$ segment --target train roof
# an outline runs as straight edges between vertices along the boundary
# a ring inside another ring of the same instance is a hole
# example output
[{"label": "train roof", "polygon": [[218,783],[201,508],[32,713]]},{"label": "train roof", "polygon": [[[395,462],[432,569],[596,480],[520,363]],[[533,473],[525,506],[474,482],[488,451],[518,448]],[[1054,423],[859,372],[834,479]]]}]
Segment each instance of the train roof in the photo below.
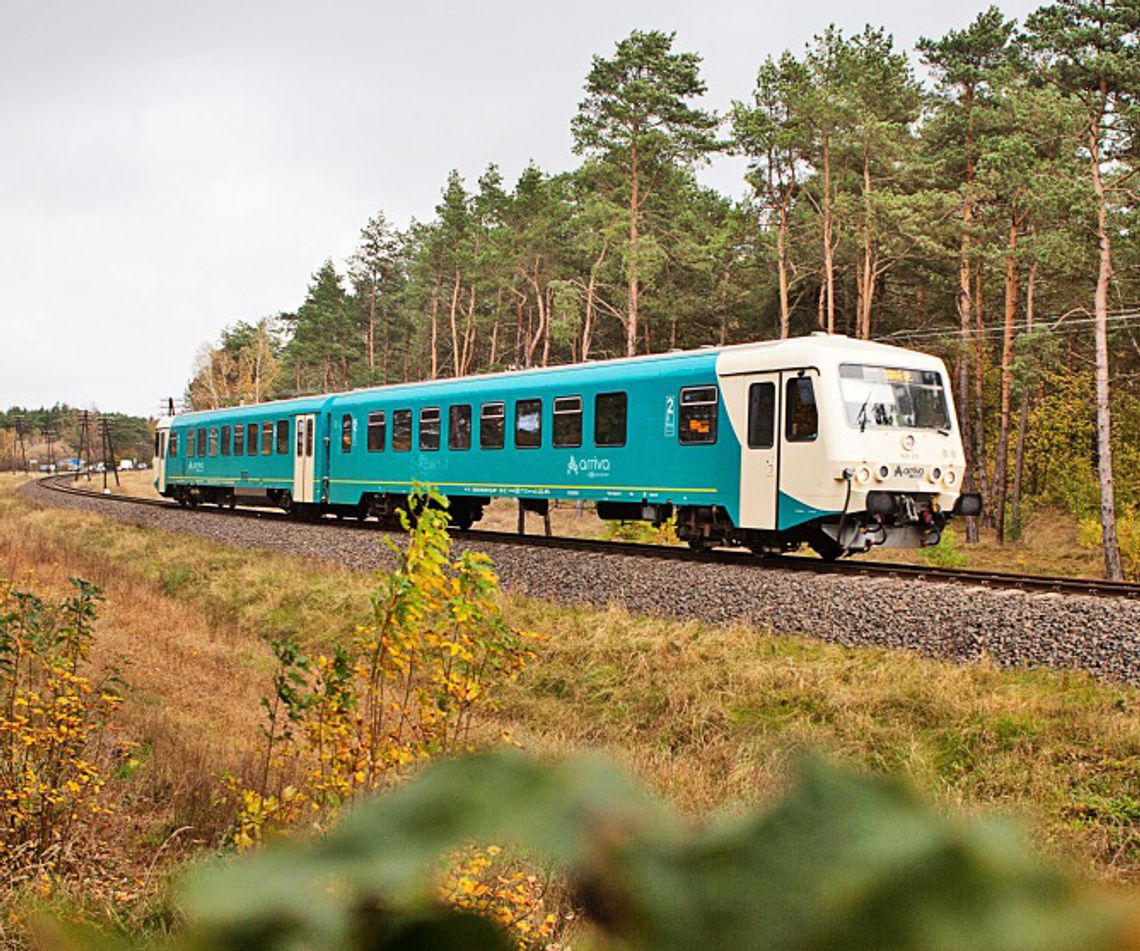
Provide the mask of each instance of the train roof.
[{"label": "train roof", "polygon": [[318,411],[334,397],[339,404],[365,402],[377,394],[396,395],[411,393],[425,394],[437,389],[450,389],[458,385],[470,390],[492,390],[504,380],[541,379],[544,383],[557,384],[571,378],[579,383],[598,382],[615,378],[634,379],[661,374],[663,364],[680,371],[706,367],[717,374],[755,372],[796,366],[832,367],[844,362],[863,360],[922,369],[938,369],[942,367],[941,359],[920,352],[876,342],[859,340],[842,335],[815,333],[802,337],[652,354],[546,367],[511,370],[453,378],[381,385],[334,393],[178,415],[174,421],[191,423],[223,414],[237,417],[262,415],[266,413]]}]

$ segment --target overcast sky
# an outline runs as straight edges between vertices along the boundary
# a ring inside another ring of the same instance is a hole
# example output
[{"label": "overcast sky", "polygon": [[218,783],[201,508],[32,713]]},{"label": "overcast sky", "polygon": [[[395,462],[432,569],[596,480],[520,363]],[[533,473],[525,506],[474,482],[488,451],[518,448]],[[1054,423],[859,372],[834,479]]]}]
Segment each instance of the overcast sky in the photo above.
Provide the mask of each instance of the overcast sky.
[{"label": "overcast sky", "polygon": [[[530,158],[549,171],[574,166],[569,127],[593,53],[605,55],[632,29],[677,31],[677,48],[702,54],[708,106],[720,110],[750,91],[758,64],[767,54],[795,50],[833,21],[851,32],[870,22],[887,27],[901,46],[966,25],[987,2],[916,3],[912,0],[801,0],[794,2],[576,0],[568,3],[514,2],[217,2],[0,0],[0,406],[69,403],[151,415],[165,396],[182,393],[197,349],[227,324],[293,309],[302,299],[310,276],[327,256],[339,263],[352,251],[361,226],[379,208],[401,227],[412,216],[430,218],[449,168],[458,168],[471,184],[489,162],[498,162],[510,184]],[[723,158],[701,174],[704,181],[734,196],[743,192],[740,162]],[[1006,15],[1023,17],[1036,3],[1006,0]]]}]

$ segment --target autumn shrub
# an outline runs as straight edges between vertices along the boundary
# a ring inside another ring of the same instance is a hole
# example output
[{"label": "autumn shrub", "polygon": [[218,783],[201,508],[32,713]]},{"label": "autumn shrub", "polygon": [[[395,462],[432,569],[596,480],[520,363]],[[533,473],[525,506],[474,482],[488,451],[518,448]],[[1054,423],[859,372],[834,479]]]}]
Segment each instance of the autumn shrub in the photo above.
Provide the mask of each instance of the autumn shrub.
[{"label": "autumn shrub", "polygon": [[[1118,544],[1125,575],[1130,579],[1140,579],[1140,518],[1133,512],[1118,513],[1116,527]],[[1079,539],[1082,546],[1097,549],[1101,548],[1103,535],[1099,517],[1091,516],[1081,519]]]},{"label": "autumn shrub", "polygon": [[676,518],[675,514],[667,520],[659,524],[640,520],[607,522],[601,537],[607,540],[615,540],[646,544],[680,545],[680,541],[676,533]]},{"label": "autumn shrub", "polygon": [[936,567],[955,569],[965,567],[970,561],[968,555],[962,551],[958,537],[955,531],[947,527],[942,533],[939,543],[935,545],[920,550],[921,556],[927,564]]},{"label": "autumn shrub", "polygon": [[95,681],[87,671],[101,591],[85,581],[73,579],[74,593],[56,605],[48,602],[31,590],[0,579],[0,846],[5,884],[10,888],[30,878],[47,878],[69,865],[77,835],[87,820],[107,809],[99,796],[108,776],[104,763],[108,745],[107,726],[120,700],[114,675]]}]

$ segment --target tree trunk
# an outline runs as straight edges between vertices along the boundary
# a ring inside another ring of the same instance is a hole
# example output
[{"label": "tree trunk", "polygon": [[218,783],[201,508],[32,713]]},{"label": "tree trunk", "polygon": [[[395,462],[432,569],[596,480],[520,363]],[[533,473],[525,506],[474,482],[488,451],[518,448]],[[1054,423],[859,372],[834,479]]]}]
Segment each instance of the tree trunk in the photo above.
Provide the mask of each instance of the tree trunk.
[{"label": "tree trunk", "polygon": [[830,144],[828,135],[823,137],[823,220],[822,227],[825,283],[826,291],[826,329],[829,334],[835,332],[835,305],[833,247],[832,240],[833,228],[831,194]]},{"label": "tree trunk", "polygon": [[370,382],[375,382],[375,278],[375,274],[373,274],[370,283],[369,320],[368,345],[368,355],[370,375]]},{"label": "tree trunk", "polygon": [[[979,260],[975,276],[974,312],[975,316],[974,381],[973,403],[974,413],[974,449],[976,477],[980,491],[992,502],[993,494],[986,463],[985,416],[985,396],[984,392],[985,372],[984,293],[985,264]],[[988,507],[982,517],[984,524],[993,524],[992,507]]]},{"label": "tree trunk", "polygon": [[[960,243],[958,309],[960,318],[961,342],[961,356],[958,367],[959,426],[966,458],[966,468],[963,489],[968,492],[975,491],[977,480],[974,472],[977,462],[972,453],[972,429],[969,394],[972,323],[972,301],[971,232],[973,212],[972,188],[975,171],[975,162],[972,154],[973,144],[972,115],[973,87],[967,87],[965,97],[967,112],[967,124],[965,140],[967,159],[962,208],[962,227]],[[966,520],[966,543],[977,543],[979,539],[977,519],[969,516]]]},{"label": "tree trunk", "polygon": [[[1101,523],[1106,579],[1122,580],[1123,572],[1117,538],[1111,436],[1109,364],[1107,341],[1108,292],[1112,269],[1112,249],[1107,220],[1107,201],[1101,173],[1100,138],[1100,118],[1092,126],[1090,137],[1090,166],[1097,203],[1098,273],[1094,300],[1096,419]],[[1102,79],[1102,96],[1105,84]]]},{"label": "tree trunk", "polygon": [[1007,467],[1011,413],[1012,365],[1016,314],[1020,285],[1020,272],[1017,257],[1019,214],[1016,203],[1011,202],[1006,262],[1003,333],[1001,354],[999,411],[1000,415],[998,442],[995,459],[994,484],[997,542],[1002,545],[1005,540],[1005,523],[1007,496]]},{"label": "tree trunk", "polygon": [[436,286],[433,290],[431,306],[431,336],[430,340],[431,352],[430,379],[438,379],[438,314],[441,285],[441,276],[437,276]]},{"label": "tree trunk", "polygon": [[452,342],[453,362],[453,376],[457,377],[461,375],[461,358],[457,320],[457,314],[459,294],[461,287],[461,277],[458,268],[455,274],[449,310],[449,318]]},{"label": "tree trunk", "polygon": [[626,355],[635,356],[637,349],[638,317],[638,257],[640,185],[639,178],[639,162],[637,137],[638,131],[635,125],[631,139],[631,182],[629,238],[630,247],[629,264],[629,310],[626,331]]},{"label": "tree trunk", "polygon": [[789,293],[788,289],[786,236],[788,228],[787,199],[782,197],[779,209],[779,222],[777,232],[777,250],[780,304],[780,339],[788,339],[790,332]]},{"label": "tree trunk", "polygon": [[[1030,404],[1028,385],[1021,396],[1011,498],[1012,520],[1019,538],[1023,530],[1021,509],[1024,454]],[[1033,331],[1036,278],[1039,265],[1035,260],[1030,263],[1026,287],[1026,334]]]},{"label": "tree trunk", "polygon": [[859,279],[857,335],[860,339],[870,339],[871,313],[873,304],[876,263],[874,259],[871,219],[872,211],[871,199],[872,191],[870,172],[870,149],[865,144],[863,156],[863,197],[864,211],[863,260]]},{"label": "tree trunk", "polygon": [[603,264],[607,254],[608,246],[608,241],[604,241],[598,258],[592,263],[587,290],[586,309],[584,318],[581,342],[581,361],[588,361],[592,340],[596,313],[595,304],[597,270]]}]

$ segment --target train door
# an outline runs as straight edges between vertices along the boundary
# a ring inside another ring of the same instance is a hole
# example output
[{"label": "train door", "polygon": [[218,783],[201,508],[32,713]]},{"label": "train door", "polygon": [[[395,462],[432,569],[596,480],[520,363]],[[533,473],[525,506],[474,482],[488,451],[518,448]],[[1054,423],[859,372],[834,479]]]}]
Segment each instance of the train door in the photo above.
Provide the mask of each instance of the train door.
[{"label": "train door", "polygon": [[787,530],[827,513],[812,503],[819,503],[830,484],[831,475],[826,464],[826,447],[820,437],[820,422],[817,401],[820,394],[819,374],[816,370],[806,368],[782,372],[779,415],[782,419],[779,436],[780,452],[777,521],[777,529]]},{"label": "train door", "polygon": [[740,527],[761,530],[774,530],[777,526],[777,488],[779,473],[779,442],[777,438],[780,392],[780,373],[768,373],[727,378],[721,382],[728,405],[745,409],[741,438],[740,505]]},{"label": "train door", "polygon": [[295,416],[295,438],[293,499],[295,503],[308,504],[314,503],[314,452],[315,416],[311,414]]},{"label": "train door", "polygon": [[155,478],[155,487],[160,494],[165,494],[166,488],[166,466],[168,451],[168,442],[170,433],[168,429],[157,429],[155,436],[155,454],[154,458]]}]

